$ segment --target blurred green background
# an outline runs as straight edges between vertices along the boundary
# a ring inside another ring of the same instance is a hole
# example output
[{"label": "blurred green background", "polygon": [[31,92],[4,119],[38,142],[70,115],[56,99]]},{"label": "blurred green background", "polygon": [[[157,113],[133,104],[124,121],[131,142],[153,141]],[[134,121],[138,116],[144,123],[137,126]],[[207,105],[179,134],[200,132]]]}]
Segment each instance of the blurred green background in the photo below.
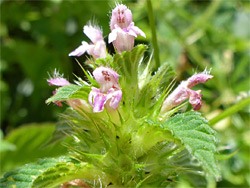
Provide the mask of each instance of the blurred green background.
[{"label": "blurred green background", "polygon": [[[37,158],[55,156],[66,152],[60,143],[46,148],[42,146],[51,138],[59,113],[64,111],[66,107],[60,108],[53,104],[47,106],[44,101],[51,95],[54,88],[48,86],[46,80],[55,68],[72,82],[74,78],[73,73],[79,76],[84,76],[74,58],[67,56],[70,52],[80,45],[81,41],[90,41],[82,32],[83,27],[90,20],[95,20],[102,27],[106,43],[109,32],[109,19],[111,11],[117,1],[62,1],[58,0],[44,1],[7,1],[0,1],[1,11],[0,35],[1,49],[0,85],[1,99],[1,129],[6,138],[1,133],[1,174],[28,162],[34,162]],[[201,110],[208,119],[210,119],[249,95],[250,83],[250,66],[249,62],[250,36],[250,1],[230,0],[152,0],[156,24],[161,63],[167,62],[171,64],[178,74],[177,80],[180,81],[187,78],[194,73],[212,68],[213,79],[204,85],[198,85],[196,89],[202,89],[204,104]],[[250,144],[250,111],[248,107],[218,123],[213,127],[217,130],[219,140],[218,144],[221,154],[227,154],[238,150],[237,154],[228,160],[220,162],[223,175],[223,181],[218,183],[217,187],[250,187],[250,179],[249,164],[250,158],[249,150]],[[132,10],[135,24],[146,33],[147,39],[139,37],[136,43],[144,43],[149,44],[149,55],[152,50],[150,29],[147,14],[146,0],[135,0],[133,1],[122,1]],[[193,186],[189,182],[183,180],[178,183],[178,187]],[[86,56],[76,58],[81,62],[85,62]],[[109,50],[112,51],[112,45],[109,45]]]}]

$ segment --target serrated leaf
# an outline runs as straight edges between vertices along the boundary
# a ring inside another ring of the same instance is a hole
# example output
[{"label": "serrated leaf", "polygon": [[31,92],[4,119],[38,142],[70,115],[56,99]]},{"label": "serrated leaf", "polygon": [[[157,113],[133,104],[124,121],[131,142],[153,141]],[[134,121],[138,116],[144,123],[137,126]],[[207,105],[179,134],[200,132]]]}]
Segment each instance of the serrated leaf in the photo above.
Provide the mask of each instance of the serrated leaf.
[{"label": "serrated leaf", "polygon": [[0,182],[0,188],[17,187],[29,188],[33,187],[38,188],[42,188],[46,187],[47,188],[54,187],[68,181],[79,178],[94,179],[96,175],[100,175],[98,170],[92,167],[93,166],[86,163],[82,163],[71,158],[65,157],[58,158],[54,158],[42,159],[35,163],[29,164],[19,168],[14,171],[6,173],[4,177]]},{"label": "serrated leaf", "polygon": [[173,117],[167,121],[163,124],[164,127],[171,131],[174,137],[179,139],[182,143],[187,149],[190,153],[193,156],[202,163],[203,167],[208,170],[212,174],[213,174],[216,180],[220,180],[221,177],[219,168],[218,168],[215,157],[216,147],[216,140],[214,134],[215,133],[212,128],[208,125],[208,121],[197,112],[186,112],[188,113],[179,114]]},{"label": "serrated leaf", "polygon": [[55,101],[62,101],[70,99],[80,99],[78,98],[86,99],[88,98],[89,90],[90,92],[90,87],[85,85],[86,86],[80,86],[72,84],[71,84],[58,88],[58,89],[55,95],[54,95],[45,101],[47,102],[45,103],[49,103]]},{"label": "serrated leaf", "polygon": [[23,187],[27,188],[32,187],[32,184],[35,179],[45,171],[49,168],[56,165],[56,163],[58,163],[63,160],[65,159],[63,158],[59,158],[61,159],[42,159],[35,163],[28,164],[13,171],[12,171],[5,173],[4,178],[2,178],[0,182],[1,182],[0,185],[1,188],[12,187],[16,186],[17,187]]}]

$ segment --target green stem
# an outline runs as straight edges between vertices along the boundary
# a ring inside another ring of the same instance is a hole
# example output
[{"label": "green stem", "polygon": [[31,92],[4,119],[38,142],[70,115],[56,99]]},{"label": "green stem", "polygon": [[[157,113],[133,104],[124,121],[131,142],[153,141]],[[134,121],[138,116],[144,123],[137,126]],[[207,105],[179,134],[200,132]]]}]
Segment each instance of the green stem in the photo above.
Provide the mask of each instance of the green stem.
[{"label": "green stem", "polygon": [[209,121],[210,126],[214,126],[213,125],[226,117],[231,115],[237,112],[250,104],[250,97],[249,97],[245,99],[244,99],[238,103],[232,106],[214,118]]},{"label": "green stem", "polygon": [[155,66],[156,71],[160,66],[159,50],[157,42],[157,38],[156,31],[155,22],[153,14],[153,10],[151,0],[147,0],[147,4],[148,14],[149,22],[151,30],[152,36],[152,43],[154,50]]}]

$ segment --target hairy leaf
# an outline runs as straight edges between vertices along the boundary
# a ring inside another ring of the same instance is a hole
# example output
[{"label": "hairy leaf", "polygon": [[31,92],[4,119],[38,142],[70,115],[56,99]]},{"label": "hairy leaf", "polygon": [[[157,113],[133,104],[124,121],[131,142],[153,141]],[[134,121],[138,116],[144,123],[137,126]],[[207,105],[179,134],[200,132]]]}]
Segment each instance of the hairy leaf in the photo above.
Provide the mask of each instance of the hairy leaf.
[{"label": "hairy leaf", "polygon": [[58,89],[55,95],[54,95],[45,101],[47,102],[45,103],[49,103],[55,101],[62,101],[70,99],[76,99],[81,98],[86,99],[88,98],[89,90],[90,92],[90,87],[85,85],[86,86],[81,86],[70,84],[72,85],[68,85],[58,88]]},{"label": "hairy leaf", "polygon": [[14,171],[6,173],[0,181],[0,187],[3,188],[13,187],[24,188],[29,188],[33,187],[38,188],[42,188],[46,187],[47,188],[54,187],[68,181],[80,178],[93,179],[98,175],[98,170],[95,169],[90,165],[86,163],[82,163],[71,158],[65,157],[61,157],[59,158],[52,158],[42,159],[35,163],[29,164],[19,168]]},{"label": "hairy leaf", "polygon": [[175,138],[178,138],[191,154],[193,156],[202,163],[203,167],[209,171],[210,173],[214,175],[217,180],[220,180],[220,171],[216,163],[215,155],[216,149],[216,140],[214,134],[215,133],[213,129],[209,127],[208,122],[204,117],[202,117],[200,113],[196,112],[186,112],[188,113],[178,114],[167,121],[162,125],[171,131]]}]

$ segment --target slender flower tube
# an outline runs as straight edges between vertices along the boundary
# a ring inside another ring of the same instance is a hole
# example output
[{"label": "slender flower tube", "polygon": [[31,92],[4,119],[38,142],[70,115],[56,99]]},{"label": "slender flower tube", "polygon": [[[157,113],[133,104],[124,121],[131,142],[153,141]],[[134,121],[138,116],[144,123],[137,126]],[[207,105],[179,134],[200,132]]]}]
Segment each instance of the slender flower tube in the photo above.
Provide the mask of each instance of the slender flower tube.
[{"label": "slender flower tube", "polygon": [[205,83],[212,78],[214,77],[207,72],[205,70],[203,73],[195,74],[191,77],[185,81],[182,81],[178,87],[167,97],[163,104],[161,111],[161,113],[164,113],[170,110],[174,107],[177,106],[187,99],[189,99],[189,102],[192,106],[194,110],[199,110],[202,106],[202,99],[201,90],[196,91],[189,89],[196,85],[200,83]]},{"label": "slender flower tube", "polygon": [[103,38],[103,34],[101,29],[95,26],[87,25],[88,26],[84,26],[83,31],[86,35],[86,36],[93,42],[88,44],[87,42],[83,41],[82,40],[82,45],[81,45],[76,49],[69,54],[69,56],[80,56],[86,52],[96,58],[105,58],[106,56],[106,46]]},{"label": "slender flower tube", "polygon": [[89,102],[92,107],[93,107],[93,111],[94,113],[103,111],[105,105],[107,105],[114,109],[118,108],[120,102],[122,97],[122,92],[119,86],[118,79],[118,75],[113,69],[105,67],[97,67],[93,72],[94,77],[99,85],[100,85],[100,89],[93,87],[92,87],[90,92],[89,95]]},{"label": "slender flower tube", "polygon": [[121,4],[119,5],[118,5],[112,10],[112,14],[110,24],[111,33],[109,35],[109,43],[113,42],[114,45],[118,52],[119,53],[123,52],[124,51],[129,51],[133,49],[134,45],[134,39],[139,35],[144,36],[142,37],[146,38],[146,36],[144,32],[140,29],[138,27],[134,26],[134,23],[132,19],[132,13],[125,5]]}]

